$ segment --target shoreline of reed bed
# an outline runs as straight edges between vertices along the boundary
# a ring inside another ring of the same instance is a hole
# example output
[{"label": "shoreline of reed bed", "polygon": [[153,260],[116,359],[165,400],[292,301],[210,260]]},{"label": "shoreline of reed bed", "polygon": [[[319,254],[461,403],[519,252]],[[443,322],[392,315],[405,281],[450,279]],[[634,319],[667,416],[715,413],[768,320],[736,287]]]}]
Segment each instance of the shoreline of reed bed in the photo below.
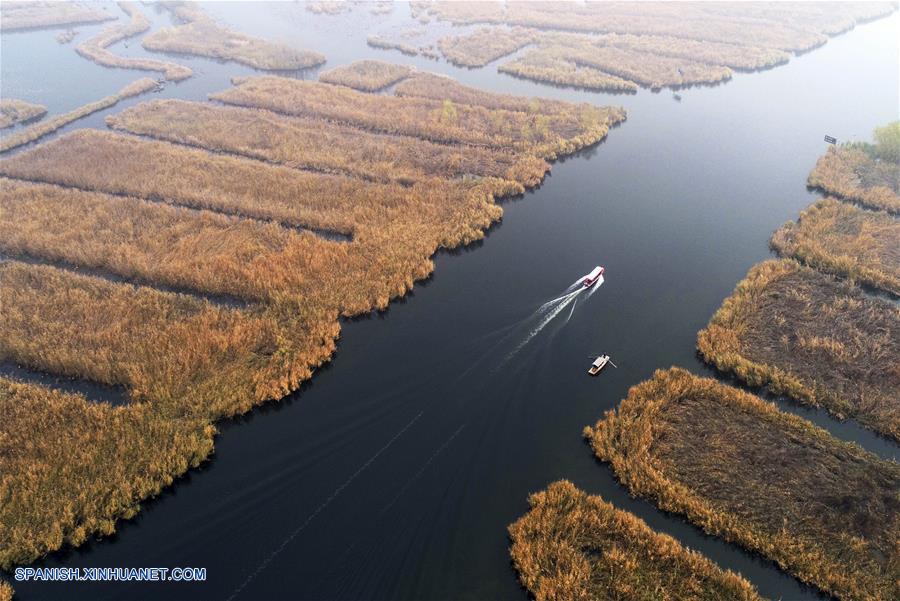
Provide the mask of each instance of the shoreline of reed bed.
[{"label": "shoreline of reed bed", "polygon": [[585,434],[598,457],[607,463],[633,495],[649,498],[662,509],[683,515],[705,531],[763,554],[802,580],[843,599],[894,600],[899,592],[895,568],[900,559],[896,543],[900,530],[900,467],[894,462],[882,460],[851,443],[843,442],[802,418],[786,413],[753,395],[711,379],[697,377],[680,368],[657,371],[651,379],[631,388],[626,399]]},{"label": "shoreline of reed bed", "polygon": [[738,574],[722,569],[700,553],[684,547],[672,537],[657,532],[632,513],[618,509],[598,496],[589,496],[564,479],[551,484],[544,490],[529,496],[529,512],[509,526],[512,561],[523,585],[538,601],[569,599],[583,601],[594,599],[698,599],[706,601],[725,599],[761,601],[761,597],[750,583]]},{"label": "shoreline of reed bed", "polygon": [[159,88],[159,83],[149,78],[141,78],[122,88],[118,93],[107,96],[97,101],[82,106],[67,113],[46,119],[11,135],[0,138],[0,154],[37,140],[77,120],[99,111],[112,107],[122,100],[145,93]]}]

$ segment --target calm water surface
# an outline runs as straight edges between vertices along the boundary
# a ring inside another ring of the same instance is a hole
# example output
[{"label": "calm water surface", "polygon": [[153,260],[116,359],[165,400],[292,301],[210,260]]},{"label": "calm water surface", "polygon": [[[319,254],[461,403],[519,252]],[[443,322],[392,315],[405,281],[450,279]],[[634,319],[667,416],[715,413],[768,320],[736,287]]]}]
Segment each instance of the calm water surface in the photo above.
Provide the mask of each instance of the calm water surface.
[{"label": "calm water surface", "polygon": [[[551,88],[497,74],[494,66],[474,71],[366,47],[366,34],[399,30],[409,11],[399,5],[391,16],[375,17],[363,11],[336,17],[313,17],[297,5],[213,4],[207,10],[241,30],[312,48],[330,57],[325,68],[372,56],[450,74],[466,83],[497,91],[626,106],[629,120],[611,132],[606,142],[557,163],[542,187],[505,204],[505,218],[480,245],[436,256],[436,274],[383,314],[344,323],[338,354],[299,394],[221,425],[213,460],[186,477],[110,538],[49,558],[43,566],[104,567],[194,566],[208,568],[204,584],[16,584],[20,599],[292,599],[525,599],[510,565],[505,527],[527,510],[527,495],[563,477],[627,510],[751,580],[765,596],[812,600],[820,596],[765,560],[704,534],[686,522],[630,497],[584,443],[580,433],[655,369],[678,365],[708,375],[694,353],[695,335],[751,265],[769,256],[767,241],[772,231],[816,198],[804,188],[807,174],[825,147],[822,136],[864,140],[875,126],[898,117],[898,16],[858,28],[776,70],[736,76],[729,84],[681,91],[681,103],[668,91],[618,96]],[[96,67],[54,41],[55,31],[3,35],[3,94],[47,103],[53,113],[111,93],[141,73]],[[166,88],[160,95],[201,100],[250,68],[177,57],[197,70],[196,78]],[[780,400],[781,408],[803,415],[885,457],[896,457],[897,446],[849,424]],[[560,296],[575,279],[598,263],[607,266],[606,282],[589,295],[582,293],[539,312],[541,305]],[[609,352],[618,365],[594,380],[585,374],[590,354]],[[128,102],[73,125],[103,127],[102,119]],[[135,41],[112,49],[135,57],[146,54]],[[170,24],[168,14],[144,7],[158,25]]]}]

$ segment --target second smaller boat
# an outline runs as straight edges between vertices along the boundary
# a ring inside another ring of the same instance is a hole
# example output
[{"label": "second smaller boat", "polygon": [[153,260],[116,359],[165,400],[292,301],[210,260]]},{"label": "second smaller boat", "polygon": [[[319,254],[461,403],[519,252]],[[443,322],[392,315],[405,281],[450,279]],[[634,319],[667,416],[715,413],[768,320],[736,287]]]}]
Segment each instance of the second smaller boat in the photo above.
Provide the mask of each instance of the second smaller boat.
[{"label": "second smaller boat", "polygon": [[614,363],[611,360],[609,355],[603,354],[596,358],[587,372],[592,376],[596,376],[607,364],[610,364],[614,367],[616,367]]}]

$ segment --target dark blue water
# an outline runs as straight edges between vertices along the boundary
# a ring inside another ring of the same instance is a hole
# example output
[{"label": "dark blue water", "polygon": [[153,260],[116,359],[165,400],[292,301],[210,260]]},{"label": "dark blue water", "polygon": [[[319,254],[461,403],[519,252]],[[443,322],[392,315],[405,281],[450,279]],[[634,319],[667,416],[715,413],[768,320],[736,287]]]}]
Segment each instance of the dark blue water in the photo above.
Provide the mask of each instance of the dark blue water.
[{"label": "dark blue water", "polygon": [[[750,579],[766,597],[814,600],[818,595],[767,561],[714,538],[628,494],[582,440],[581,431],[618,403],[630,387],[670,364],[709,374],[695,356],[695,335],[753,264],[768,257],[767,241],[772,231],[816,198],[805,189],[806,175],[824,149],[823,134],[864,140],[874,127],[898,117],[898,16],[866,25],[772,71],[738,75],[724,86],[680,90],[681,103],[668,92],[615,96],[546,87],[497,74],[494,67],[474,71],[367,48],[364,36],[398,26],[406,8],[382,18],[362,12],[336,17],[315,17],[290,4],[208,6],[208,10],[245,32],[283,39],[325,53],[331,66],[373,56],[450,74],[466,83],[499,91],[625,106],[630,116],[604,143],[559,162],[540,188],[504,205],[506,215],[481,245],[436,256],[436,275],[383,314],[344,324],[338,354],[302,391],[282,401],[221,425],[213,460],[181,481],[110,538],[49,558],[46,566],[196,566],[209,570],[206,583],[16,584],[21,599],[296,599],[524,599],[509,560],[506,526],[527,511],[527,495],[562,477],[604,498]],[[44,88],[31,80],[54,79],[52,64],[39,77],[15,67],[31,44],[57,44],[45,31],[3,36],[3,93],[51,103],[51,99],[17,90]],[[250,69],[191,58],[198,78],[167,87],[163,94],[197,99],[227,85],[227,78]],[[598,263],[607,266],[606,282],[589,297],[583,292],[521,347],[542,319],[534,312]],[[781,408],[805,415],[842,438],[854,440],[885,457],[896,457],[897,447],[850,423],[782,401]],[[586,375],[590,355],[607,351],[619,366],[593,379]],[[121,86],[110,73],[79,58],[83,78],[101,77],[111,91]],[[103,126],[101,116],[75,125]],[[127,82],[141,73],[124,71]],[[65,85],[50,94],[67,94]]]}]

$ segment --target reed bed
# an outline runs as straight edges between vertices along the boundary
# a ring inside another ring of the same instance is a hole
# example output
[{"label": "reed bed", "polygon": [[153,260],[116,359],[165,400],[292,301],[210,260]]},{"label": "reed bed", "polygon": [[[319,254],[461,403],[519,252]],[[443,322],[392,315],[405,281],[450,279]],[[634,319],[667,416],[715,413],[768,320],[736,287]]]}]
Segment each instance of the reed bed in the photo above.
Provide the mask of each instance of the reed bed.
[{"label": "reed bed", "polygon": [[8,128],[18,123],[40,119],[48,112],[45,106],[15,99],[4,98],[0,100],[0,129]]},{"label": "reed bed", "polygon": [[530,511],[509,527],[512,544],[510,551],[514,565],[523,584],[537,601],[561,600],[586,601],[599,599],[622,600],[688,599],[713,601],[728,599],[749,601],[762,599],[749,582],[735,573],[721,569],[703,555],[685,548],[670,536],[653,531],[645,522],[629,512],[617,509],[599,496],[588,496],[566,480],[550,484],[546,490],[530,495]]},{"label": "reed bed", "polygon": [[233,61],[263,70],[299,70],[319,65],[325,62],[325,57],[318,53],[294,48],[283,44],[259,39],[226,28],[211,18],[197,4],[171,3],[166,5],[184,24],[155,31],[142,41],[143,47],[152,51],[180,53]]},{"label": "reed bed", "polygon": [[[488,24],[530,28],[529,41],[539,48],[499,67],[499,71],[545,83],[616,92],[633,91],[637,85],[654,89],[721,82],[731,78],[731,68],[747,70],[769,68],[788,62],[791,53],[808,51],[825,43],[828,37],[852,28],[857,23],[883,17],[896,10],[896,6],[846,3],[768,6],[746,3],[678,3],[673,5],[613,3],[568,4],[563,11],[554,3],[526,2],[487,3],[460,2],[435,2],[422,5],[422,11],[457,24]],[[486,33],[454,42],[477,63],[481,52],[486,56],[501,43]],[[505,34],[495,29],[492,33],[500,40]]]},{"label": "reed bed", "polygon": [[76,37],[77,33],[74,29],[66,29],[68,30],[58,33],[55,37],[56,41],[60,44],[68,44]]},{"label": "reed bed", "polygon": [[449,36],[442,38],[438,41],[438,46],[441,52],[448,61],[454,65],[466,67],[482,67],[491,62],[508,55],[531,43],[534,37],[532,32],[526,29],[518,28],[508,30],[500,28],[480,28],[469,34],[461,36]]},{"label": "reed bed", "polygon": [[604,45],[662,57],[668,57],[743,70],[757,70],[770,68],[789,62],[790,53],[777,49],[720,42],[702,41],[669,36],[634,35],[630,34],[608,34],[601,37],[599,43]]},{"label": "reed bed", "polygon": [[[275,221],[287,225],[331,231],[364,238],[370,229],[365,224],[378,224],[418,207],[425,213],[430,206],[451,208],[466,204],[469,189],[477,183],[455,183],[437,180],[406,187],[395,184],[377,184],[357,179],[297,170],[160,142],[93,130],[80,130],[0,162],[0,174],[19,179],[56,184],[112,194],[122,194],[194,208],[213,210],[236,216]],[[520,188],[510,183],[484,181],[487,191],[515,192]]]},{"label": "reed bed", "polygon": [[548,52],[550,60],[562,58],[576,64],[593,68],[603,73],[612,75],[651,89],[660,89],[664,87],[679,87],[698,84],[715,84],[730,79],[732,74],[730,68],[716,64],[708,64],[669,56],[638,51],[628,47],[607,45],[590,37],[564,34],[547,35],[533,54],[540,58],[541,52]]},{"label": "reed bed", "polygon": [[115,408],[107,404],[89,402],[84,397],[0,378],[0,410],[4,417],[0,440],[0,499],[0,567],[11,569],[13,565],[29,563],[65,544],[77,546],[94,536],[113,534],[117,518],[135,516],[139,511],[139,500],[155,495],[192,467],[196,467],[212,453],[215,429],[203,419],[170,419],[156,412],[147,403]]},{"label": "reed bed", "polygon": [[297,168],[358,177],[371,181],[410,184],[430,178],[493,177],[514,181],[529,187],[537,185],[549,169],[549,165],[539,158],[487,148],[438,144],[412,137],[377,134],[320,120],[282,116],[268,111],[171,100],[161,100],[137,105],[107,118],[107,124],[115,129],[169,141],[276,163]]},{"label": "reed bed", "polygon": [[131,19],[128,24],[113,25],[105,29],[96,36],[87,40],[76,47],[76,51],[84,57],[98,64],[109,67],[136,69],[162,72],[167,79],[173,81],[180,81],[191,76],[193,72],[190,68],[173,63],[149,59],[129,58],[115,55],[106,48],[118,42],[145,32],[150,29],[150,23],[134,2],[127,2],[123,1],[118,3],[121,9],[127,13]]},{"label": "reed bed", "polygon": [[895,214],[900,214],[900,163],[889,161],[879,160],[861,148],[849,145],[844,145],[837,147],[831,147],[826,154],[820,157],[809,176],[808,185],[836,196],[871,208],[883,210]]},{"label": "reed bed", "polygon": [[900,297],[900,219],[883,212],[866,210],[831,199],[824,199],[812,205],[802,212],[797,222],[788,222],[774,234],[770,242],[771,246],[782,255],[791,257],[819,270],[883,289]]},{"label": "reed bed", "polygon": [[542,48],[533,50],[521,57],[498,66],[499,72],[548,84],[591,90],[631,93],[638,91],[638,85],[633,82],[572,60],[565,52],[557,48]]},{"label": "reed bed", "polygon": [[23,145],[40,139],[75,121],[91,114],[108,108],[127,98],[139,95],[158,88],[158,83],[150,78],[143,78],[133,82],[115,94],[106,97],[78,108],[63,115],[59,115],[30,126],[14,134],[0,139],[0,153],[4,153]]},{"label": "reed bed", "polygon": [[343,0],[312,0],[304,3],[305,10],[314,14],[322,14],[335,15],[350,11],[352,7],[350,2]]},{"label": "reed bed", "polygon": [[[77,545],[88,536],[111,533],[117,519],[131,517],[139,502],[210,453],[212,423],[290,393],[333,353],[340,326],[337,318],[382,309],[432,272],[434,252],[478,240],[503,212],[494,200],[538,183],[547,167],[532,142],[515,153],[506,148],[428,142],[417,137],[376,134],[372,116],[399,118],[412,132],[434,131],[432,109],[446,103],[420,98],[390,98],[398,106],[430,109],[383,115],[367,100],[379,97],[317,82],[292,91],[311,94],[319,108],[333,101],[348,119],[339,123],[322,108],[302,118],[280,116],[267,111],[169,101],[136,108],[110,120],[115,126],[182,142],[177,144],[94,130],[76,131],[0,162],[0,172],[13,178],[0,181],[0,250],[24,259],[0,261],[0,358],[51,373],[127,387],[130,403],[110,414],[124,420],[140,411],[166,426],[189,421],[194,429],[181,447],[156,436],[152,442],[167,446],[160,452],[148,444],[113,452],[102,423],[82,436],[80,424],[95,410],[85,400],[73,405],[73,441],[41,429],[51,422],[36,412],[33,421],[0,420],[0,445],[13,429],[20,438],[47,440],[46,470],[23,473],[31,464],[14,463],[6,480],[19,496],[0,515],[15,535],[2,548],[7,565],[30,561],[65,544]],[[603,136],[617,111],[559,106],[546,120],[558,129],[554,152]],[[480,105],[450,105],[473,131],[494,132],[507,117],[522,125],[544,119],[540,101],[532,111],[492,111]],[[248,308],[220,307],[194,294],[174,294],[168,288],[251,299]],[[351,241],[337,243],[284,225],[334,229],[354,234]],[[261,159],[305,162],[304,167],[355,170],[351,178],[265,163]],[[132,464],[140,477],[113,462],[134,452],[142,457]],[[243,154],[261,153],[252,159],[190,148],[186,144]],[[381,158],[361,156],[379,145],[397,148]],[[90,459],[89,466],[63,465],[74,456]],[[371,111],[347,111],[348,101]],[[59,509],[75,512],[34,519]],[[363,171],[390,181],[367,181]],[[145,467],[152,461],[164,462],[163,468]],[[399,162],[395,174],[386,161]],[[67,505],[76,494],[79,506]]]},{"label": "reed bed", "polygon": [[603,139],[611,125],[624,119],[624,111],[620,109],[603,109],[586,105],[573,105],[569,112],[547,115],[532,115],[513,111],[493,110],[480,106],[457,104],[449,100],[440,101],[424,98],[371,95],[344,88],[314,82],[272,77],[250,77],[235,80],[236,86],[210,96],[215,100],[234,105],[266,109],[289,115],[317,117],[373,131],[412,136],[441,143],[477,145],[529,153],[551,160],[562,154],[568,154]]},{"label": "reed bed", "polygon": [[842,599],[888,600],[900,597],[897,573],[900,533],[900,468],[895,462],[882,460],[852,443],[843,442],[803,419],[784,412],[755,396],[711,379],[699,378],[680,368],[656,372],[652,379],[632,388],[617,410],[608,412],[602,421],[584,432],[600,460],[609,462],[618,477],[633,495],[649,498],[664,510],[682,514],[707,532],[742,545],[769,558],[800,579]]},{"label": "reed bed", "polygon": [[57,27],[78,24],[97,23],[117,18],[105,11],[90,7],[82,3],[75,2],[25,1],[4,0],[0,9],[0,30],[8,31],[29,29]]},{"label": "reed bed", "polygon": [[442,101],[449,100],[453,103],[484,107],[488,109],[527,113],[537,115],[563,115],[571,113],[575,110],[586,107],[603,112],[605,110],[607,119],[614,123],[623,118],[622,110],[611,107],[597,107],[587,104],[578,104],[538,97],[525,97],[491,92],[464,85],[447,76],[431,73],[420,72],[413,75],[396,87],[395,94],[402,97],[416,97]]},{"label": "reed bed", "polygon": [[900,386],[900,306],[865,295],[858,287],[787,260],[765,262],[755,265],[698,336],[698,348],[704,359],[723,372],[732,373],[751,386],[768,386],[773,393],[787,395],[803,403],[823,407],[839,419],[852,418],[886,436],[900,440],[900,413],[896,393]]},{"label": "reed bed", "polygon": [[414,71],[411,67],[375,60],[361,60],[350,64],[338,67],[322,73],[319,77],[319,81],[330,84],[341,85],[361,91],[372,92],[384,89],[408,77]]},{"label": "reed bed", "polygon": [[[522,186],[503,180],[486,179],[473,182],[433,179],[410,186],[373,184],[356,179],[303,172],[171,145],[84,129],[0,163],[0,172],[22,179],[47,182],[92,191],[133,196],[151,200],[298,225],[337,229],[353,233],[353,248],[347,251],[345,263],[332,263],[335,244],[327,246],[332,254],[315,254],[323,280],[314,302],[308,297],[309,304],[350,315],[385,308],[391,299],[406,293],[417,279],[425,278],[434,269],[429,257],[440,247],[452,248],[481,238],[485,229],[503,214],[493,198],[516,193]],[[260,275],[260,285],[267,288],[266,276]],[[189,172],[184,165],[196,166]]]},{"label": "reed bed", "polygon": [[664,36],[707,42],[715,42],[767,48],[789,52],[808,51],[826,42],[828,36],[845,31],[856,24],[891,14],[897,7],[888,3],[874,4],[848,2],[808,4],[772,5],[747,3],[677,4],[668,6],[657,4],[601,3],[572,4],[561,10],[553,3],[512,1],[507,3],[439,1],[425,4],[422,8],[436,18],[459,24],[498,24],[536,28],[546,30]]},{"label": "reed bed", "polygon": [[310,286],[320,283],[316,274],[326,266],[346,264],[347,245],[270,224],[128,198],[120,198],[45,184],[34,184],[0,179],[0,250],[10,256],[23,255],[113,272],[123,277],[147,283],[196,290],[203,293],[235,296],[255,301],[272,300],[289,293],[300,299],[311,293]]},{"label": "reed bed", "polygon": [[406,43],[387,39],[380,36],[372,35],[367,37],[367,44],[374,48],[389,50],[398,50],[403,54],[409,56],[416,56],[420,54],[422,49]]},{"label": "reed bed", "polygon": [[222,308],[193,297],[81,275],[53,267],[9,261],[0,264],[0,298],[4,306],[4,327],[0,334],[0,357],[50,373],[89,379],[99,383],[126,386],[133,402],[147,402],[169,417],[195,417],[210,421],[247,411],[257,404],[286,395],[331,355],[339,328],[334,313],[324,316],[316,306],[286,301],[269,307],[240,310]]}]

